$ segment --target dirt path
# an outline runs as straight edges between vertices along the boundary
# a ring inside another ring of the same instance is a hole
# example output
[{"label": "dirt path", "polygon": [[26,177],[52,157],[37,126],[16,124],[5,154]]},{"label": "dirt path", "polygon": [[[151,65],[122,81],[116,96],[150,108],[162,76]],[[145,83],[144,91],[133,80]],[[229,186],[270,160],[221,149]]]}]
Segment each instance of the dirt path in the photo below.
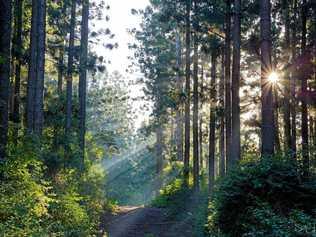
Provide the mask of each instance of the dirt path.
[{"label": "dirt path", "polygon": [[105,216],[103,222],[105,223],[104,227],[108,232],[108,237],[193,237],[192,233],[188,227],[185,222],[176,222],[171,219],[168,215],[166,210],[164,209],[148,207],[120,207],[116,214],[117,215]]}]

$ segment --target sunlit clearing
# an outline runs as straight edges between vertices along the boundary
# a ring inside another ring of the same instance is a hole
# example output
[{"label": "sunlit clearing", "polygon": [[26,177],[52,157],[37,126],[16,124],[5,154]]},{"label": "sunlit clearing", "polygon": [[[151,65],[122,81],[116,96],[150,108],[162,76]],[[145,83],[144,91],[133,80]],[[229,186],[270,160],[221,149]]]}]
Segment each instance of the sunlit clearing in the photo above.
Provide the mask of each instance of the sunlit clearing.
[{"label": "sunlit clearing", "polygon": [[271,72],[268,78],[269,81],[274,84],[278,82],[279,80],[279,75],[275,72]]}]

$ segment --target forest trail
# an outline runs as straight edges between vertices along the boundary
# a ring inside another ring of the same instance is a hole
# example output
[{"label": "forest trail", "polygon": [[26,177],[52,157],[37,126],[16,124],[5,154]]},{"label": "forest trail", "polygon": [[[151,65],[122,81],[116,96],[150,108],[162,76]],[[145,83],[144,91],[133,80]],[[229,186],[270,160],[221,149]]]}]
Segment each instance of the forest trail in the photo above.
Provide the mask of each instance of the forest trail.
[{"label": "forest trail", "polygon": [[178,236],[187,237],[192,236],[192,231],[189,223],[182,222],[176,221],[168,215],[167,210],[160,208],[147,207],[139,206],[134,207],[132,206],[123,206],[118,208],[118,210],[115,215],[105,215],[103,219],[103,228],[107,230],[109,237],[180,237]]}]

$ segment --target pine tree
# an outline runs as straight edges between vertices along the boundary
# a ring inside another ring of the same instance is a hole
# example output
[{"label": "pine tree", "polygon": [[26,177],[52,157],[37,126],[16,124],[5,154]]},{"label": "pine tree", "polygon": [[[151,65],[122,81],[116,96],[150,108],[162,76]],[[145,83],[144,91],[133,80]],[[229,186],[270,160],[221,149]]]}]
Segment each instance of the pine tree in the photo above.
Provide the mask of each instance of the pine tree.
[{"label": "pine tree", "polygon": [[9,96],[10,74],[10,60],[11,38],[11,13],[12,5],[11,1],[0,1],[0,62],[0,160],[4,159],[6,155],[6,150],[8,139],[8,106]]},{"label": "pine tree", "polygon": [[274,151],[274,123],[273,100],[273,88],[271,84],[268,79],[272,69],[271,54],[271,4],[270,0],[261,0],[260,3],[260,21],[261,43],[261,77],[262,99],[262,122],[261,126],[262,146],[262,156],[269,156],[273,155]]},{"label": "pine tree", "polygon": [[213,53],[212,51],[211,62],[211,82],[210,89],[211,87],[210,94],[210,109],[209,130],[209,162],[208,160],[209,168],[209,190],[212,191],[214,185],[215,175],[215,149],[216,139],[215,135],[216,123],[216,64],[217,56],[215,50]]},{"label": "pine tree", "polygon": [[34,134],[40,136],[42,132],[44,119],[43,110],[44,77],[45,67],[46,26],[46,0],[39,0],[37,1],[33,0],[32,3],[31,38],[30,47],[30,55],[29,68],[27,90],[27,118],[26,116],[27,124],[27,130],[28,134]]},{"label": "pine tree", "polygon": [[[309,75],[305,72],[302,72],[301,85],[302,100],[301,111],[301,125],[302,147],[303,163],[304,177],[308,176],[309,170],[309,151],[308,130],[308,118],[307,97],[307,80]],[[307,4],[306,0],[303,0],[301,9],[302,21],[301,50],[301,54],[306,57],[307,57],[306,50],[306,45],[307,23],[307,10],[308,12]]]},{"label": "pine tree", "polygon": [[14,124],[14,134],[13,136],[16,144],[18,140],[18,134],[20,123],[20,96],[21,76],[22,56],[23,40],[22,42],[23,12],[23,0],[15,0],[14,7],[14,27],[15,25],[13,41],[14,51],[13,49],[14,54],[15,64],[15,73],[14,90],[14,94],[13,111],[12,120]]},{"label": "pine tree", "polygon": [[231,131],[232,129],[231,124],[232,126],[231,119],[231,85],[231,0],[226,0],[226,4],[225,27],[225,135],[226,141],[225,139],[226,144],[225,146],[226,156],[227,168],[231,167],[232,163],[231,156]]},{"label": "pine tree", "polygon": [[190,98],[191,94],[190,85],[190,80],[191,68],[190,70],[191,62],[190,58],[191,50],[191,16],[190,18],[191,10],[191,0],[187,0],[186,3],[185,29],[186,52],[185,57],[185,90],[186,94],[185,109],[185,141],[184,162],[184,178],[187,179],[189,174],[189,170],[190,150]]},{"label": "pine tree", "polygon": [[234,16],[233,39],[233,54],[232,77],[232,140],[231,145],[232,143],[231,150],[231,162],[234,166],[241,158],[240,149],[240,108],[239,87],[240,89],[240,58],[241,36],[241,31],[240,33],[241,24],[240,20],[241,14],[241,0],[234,0]]},{"label": "pine tree", "polygon": [[73,76],[74,64],[75,44],[74,46],[75,38],[76,16],[76,0],[72,0],[71,2],[71,6],[70,29],[69,39],[68,54],[67,78],[66,89],[67,98],[66,99],[66,122],[65,129],[66,137],[68,137],[69,139],[72,121],[72,106]]},{"label": "pine tree", "polygon": [[79,87],[79,143],[81,151],[81,156],[82,168],[84,163],[85,143],[86,121],[86,101],[87,79],[87,74],[88,52],[88,45],[89,23],[89,0],[83,0],[82,7],[82,12],[81,35],[81,39],[80,60],[80,64]]}]

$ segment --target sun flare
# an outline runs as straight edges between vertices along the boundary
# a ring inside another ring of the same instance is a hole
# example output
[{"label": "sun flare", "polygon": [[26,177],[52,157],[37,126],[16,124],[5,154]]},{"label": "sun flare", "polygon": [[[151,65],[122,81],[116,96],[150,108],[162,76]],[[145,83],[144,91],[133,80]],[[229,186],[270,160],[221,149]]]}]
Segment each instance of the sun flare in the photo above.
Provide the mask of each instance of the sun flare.
[{"label": "sun flare", "polygon": [[268,78],[269,81],[274,84],[278,82],[279,81],[279,77],[278,73],[274,72],[271,72]]}]

